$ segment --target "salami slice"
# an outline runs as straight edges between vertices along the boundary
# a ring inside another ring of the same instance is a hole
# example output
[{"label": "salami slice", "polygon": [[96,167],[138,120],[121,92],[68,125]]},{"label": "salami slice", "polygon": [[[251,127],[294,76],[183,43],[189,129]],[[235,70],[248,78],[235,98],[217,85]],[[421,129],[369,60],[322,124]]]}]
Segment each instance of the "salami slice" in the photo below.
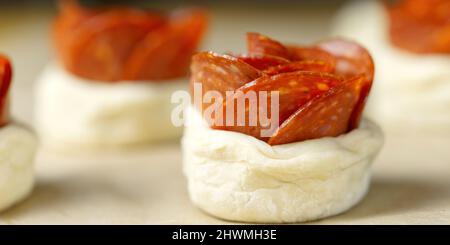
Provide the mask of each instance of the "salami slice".
[{"label": "salami slice", "polygon": [[162,80],[170,78],[173,73],[170,65],[177,56],[178,51],[180,47],[180,42],[181,38],[179,34],[172,32],[169,28],[165,27],[148,33],[143,39],[136,44],[130,53],[127,60],[124,65],[123,76],[125,80],[133,81],[134,80]]},{"label": "salami slice", "polygon": [[364,108],[368,98],[368,96],[370,92],[372,84],[371,80],[364,79],[364,81],[360,83],[361,86],[359,99],[356,105],[355,106],[350,119],[349,126],[349,130],[352,130],[359,127],[360,122],[362,118]]},{"label": "salami slice", "polygon": [[345,40],[339,39],[335,39],[333,40],[325,41],[318,44],[317,47],[331,54],[335,57],[336,61],[336,73],[344,77],[349,78],[362,74],[366,75],[366,80],[373,81],[374,71],[374,64],[372,59],[368,51],[364,48],[356,43]]},{"label": "salami slice", "polygon": [[171,73],[173,73],[172,78],[175,77],[185,76],[188,72],[192,56],[199,45],[207,27],[208,19],[208,13],[202,9],[195,8],[191,9],[186,9],[177,11],[173,14],[172,14],[170,23],[173,30],[179,37],[178,53],[168,65],[172,68]]},{"label": "salami slice", "polygon": [[123,77],[127,80],[146,80],[144,79],[159,80],[172,79],[187,74],[191,57],[196,49],[206,28],[207,18],[206,12],[198,9],[180,11],[174,14],[171,18],[169,26],[148,33],[146,37],[135,46],[129,57],[124,69],[124,73]]},{"label": "salami slice", "polygon": [[292,60],[295,61],[318,61],[326,63],[328,66],[333,67],[336,65],[336,59],[333,55],[326,51],[316,47],[310,47],[292,46],[288,46],[288,49]]},{"label": "salami slice", "polygon": [[73,40],[70,49],[72,59],[69,62],[69,69],[75,74],[97,80],[112,81],[121,80],[122,70],[126,59],[136,43],[144,38],[149,31],[163,24],[164,20],[160,16],[154,15],[150,15],[143,11],[128,9],[113,9],[97,15],[84,22],[78,27],[73,35],[77,38]]},{"label": "salami slice", "polygon": [[238,58],[258,69],[261,70],[267,70],[267,69],[275,66],[284,65],[290,63],[290,61],[284,58],[268,55],[262,55],[258,54],[260,55],[251,55],[239,56]]},{"label": "salami slice", "polygon": [[308,60],[308,61],[304,60],[306,61],[302,61],[292,62],[287,64],[283,64],[276,66],[271,66],[264,70],[264,74],[265,73],[269,75],[274,75],[282,73],[298,71],[310,71],[314,72],[333,73],[334,71],[334,67],[332,64],[321,61]]},{"label": "salami slice", "polygon": [[[341,80],[331,74],[308,72],[300,72],[285,73],[274,76],[263,76],[245,85],[237,90],[236,98],[233,100],[228,100],[224,106],[223,112],[226,112],[226,107],[234,105],[234,110],[235,114],[233,119],[236,120],[229,126],[217,126],[213,125],[213,128],[234,131],[244,133],[265,140],[261,135],[261,125],[259,124],[252,126],[249,123],[251,109],[249,109],[250,103],[245,104],[246,119],[245,126],[238,126],[237,116],[238,110],[237,106],[240,99],[242,102],[245,95],[248,99],[252,92],[258,104],[261,104],[261,92],[267,92],[268,96],[272,91],[278,92],[279,96],[279,105],[278,126],[299,108],[312,99],[325,93],[331,88],[339,84]],[[269,95],[266,105],[271,105],[271,98]],[[271,108],[267,108],[267,115],[271,115]],[[223,118],[218,118],[218,122],[224,122]]]},{"label": "salami slice", "polygon": [[58,1],[59,5],[60,13],[55,19],[53,23],[52,32],[52,39],[57,51],[57,54],[59,57],[67,67],[70,67],[72,58],[71,55],[71,45],[76,39],[73,34],[76,30],[80,24],[97,14],[96,12],[89,9],[84,8],[79,5],[77,1],[73,0],[62,0]]},{"label": "salami slice", "polygon": [[300,108],[284,122],[270,139],[268,143],[272,145],[284,144],[294,142],[325,137],[334,137],[349,131],[349,124],[354,107],[358,103],[361,92],[362,84],[365,80],[363,76],[359,76],[342,83],[342,84],[331,89],[326,93],[309,101],[309,102]]},{"label": "salami slice", "polygon": [[391,42],[398,47],[417,53],[450,53],[450,1],[446,0],[405,0],[395,4],[386,4],[387,11],[389,18],[389,34]]},{"label": "salami slice", "polygon": [[12,68],[10,63],[8,59],[0,54],[0,126],[2,126],[8,123],[9,117],[8,94],[11,82],[12,76]]},{"label": "salami slice", "polygon": [[318,44],[318,47],[332,54],[337,58],[336,73],[348,79],[357,76],[364,75],[365,79],[361,86],[359,100],[354,110],[350,124],[350,130],[358,127],[366,101],[371,89],[374,76],[374,63],[372,57],[366,49],[356,43],[344,40],[336,39],[323,42]]},{"label": "salami slice", "polygon": [[290,55],[288,49],[284,45],[277,41],[271,39],[265,36],[258,33],[247,33],[247,42],[248,54],[253,55],[268,55],[275,56],[287,59],[290,59]]},{"label": "salami slice", "polygon": [[261,76],[261,72],[237,58],[227,55],[221,55],[210,52],[202,52],[192,56],[191,71],[192,75],[191,79],[191,83],[197,82],[203,84],[203,91],[215,90],[225,95],[225,91],[233,91],[247,83]]}]

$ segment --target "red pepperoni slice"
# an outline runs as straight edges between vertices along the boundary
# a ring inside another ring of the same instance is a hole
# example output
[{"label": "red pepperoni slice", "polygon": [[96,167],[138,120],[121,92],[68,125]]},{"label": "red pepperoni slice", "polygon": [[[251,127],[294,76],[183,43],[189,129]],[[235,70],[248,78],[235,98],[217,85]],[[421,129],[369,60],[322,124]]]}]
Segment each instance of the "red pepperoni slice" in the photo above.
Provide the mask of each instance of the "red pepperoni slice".
[{"label": "red pepperoni slice", "polygon": [[277,74],[297,71],[310,71],[314,72],[333,73],[334,71],[334,66],[328,63],[321,61],[308,60],[308,61],[304,60],[306,61],[299,61],[286,64],[283,64],[276,66],[269,67],[263,72],[269,75],[275,75]]},{"label": "red pepperoni slice", "polygon": [[197,47],[206,28],[207,16],[205,11],[198,9],[186,10],[176,12],[171,18],[171,25],[167,28],[160,28],[160,30],[151,32],[141,41],[135,46],[129,57],[124,69],[124,78],[127,80],[143,80],[148,79],[161,80],[179,77],[187,74],[191,57]]},{"label": "red pepperoni slice", "polygon": [[390,22],[389,31],[391,42],[396,46],[415,53],[450,53],[450,1],[446,0],[405,0],[395,4],[386,4],[387,11]]},{"label": "red pepperoni slice", "polygon": [[60,59],[65,63],[69,64],[72,57],[70,57],[70,51],[72,42],[77,38],[73,34],[77,27],[84,21],[94,16],[97,12],[81,7],[76,0],[62,0],[58,1],[59,5],[60,13],[56,18],[53,24],[52,38]]},{"label": "red pepperoni slice", "polygon": [[131,52],[124,66],[123,76],[125,80],[161,80],[170,78],[172,74],[170,64],[177,55],[180,37],[177,33],[172,32],[169,28],[161,28],[147,34],[145,38],[136,45]]},{"label": "red pepperoni slice", "polygon": [[[243,101],[244,96],[249,96],[253,93],[257,103],[261,103],[260,92],[265,91],[269,95],[272,90],[279,92],[279,125],[299,108],[310,100],[324,93],[341,82],[337,77],[329,74],[309,72],[299,72],[284,73],[274,76],[263,76],[245,85],[236,91],[243,92],[236,95],[234,100],[228,100],[223,109],[223,112],[226,112],[226,107],[234,105],[234,121],[227,126],[222,122],[225,122],[223,117],[217,118],[217,124],[212,126],[213,128],[234,131],[244,133],[264,140],[260,133],[262,128],[260,124],[249,126],[249,120],[250,104],[245,103],[246,121],[245,126],[238,126],[237,116],[238,110],[237,105],[239,100]],[[269,96],[267,106],[271,105],[270,96]],[[271,111],[268,107],[268,116]],[[221,123],[221,127],[216,125]]]},{"label": "red pepperoni slice", "polygon": [[363,76],[360,76],[342,83],[342,84],[331,89],[326,93],[311,100],[301,107],[284,122],[270,139],[268,143],[272,145],[284,144],[294,142],[331,136],[332,137],[337,136],[348,131],[352,113],[355,106],[358,103],[361,92],[362,83],[365,81]]},{"label": "red pepperoni slice", "polygon": [[359,100],[355,106],[350,119],[349,126],[349,130],[352,130],[359,127],[360,122],[362,117],[363,111],[369,95],[372,84],[372,81],[370,80],[365,79],[361,84]]},{"label": "red pepperoni slice", "polygon": [[176,12],[172,14],[171,21],[171,25],[175,32],[181,37],[179,40],[178,55],[174,58],[169,66],[173,68],[171,72],[178,76],[184,76],[188,74],[189,66],[191,58],[195,51],[198,47],[207,27],[208,20],[208,16],[207,12],[202,9],[184,9]]},{"label": "red pepperoni slice", "polygon": [[[227,91],[233,91],[247,83],[261,76],[261,72],[250,65],[237,58],[227,55],[219,55],[212,52],[202,52],[192,56],[191,71],[192,76],[190,81],[191,93],[195,95],[194,87],[194,83],[201,83],[203,95],[209,91],[218,91],[225,99]],[[204,103],[203,109],[211,104]]]},{"label": "red pepperoni slice", "polygon": [[317,47],[331,54],[335,57],[336,61],[336,73],[343,76],[348,78],[363,74],[365,75],[367,80],[373,80],[374,72],[374,64],[372,59],[369,53],[366,49],[359,45],[353,42],[348,41],[339,39],[335,39],[333,40],[325,41],[318,44]]},{"label": "red pepperoni slice", "polygon": [[290,59],[290,55],[288,49],[284,45],[277,41],[271,39],[265,36],[258,33],[247,33],[247,39],[248,53],[251,55],[267,55],[276,56],[287,59]]},{"label": "red pepperoni slice", "polygon": [[81,76],[96,80],[113,81],[121,80],[122,70],[126,59],[136,43],[140,40],[144,38],[149,31],[163,24],[165,20],[157,15],[151,15],[144,11],[129,9],[112,9],[99,14],[85,21],[78,27],[73,35],[77,38],[74,39],[70,48],[71,58],[68,68],[74,73]]},{"label": "red pepperoni slice", "polygon": [[12,68],[10,63],[8,59],[0,54],[0,126],[2,126],[8,123],[9,117],[8,94],[11,82],[12,76]]},{"label": "red pepperoni slice", "polygon": [[334,67],[336,64],[336,59],[332,54],[328,53],[328,52],[316,47],[306,47],[294,46],[290,46],[288,47],[291,57],[292,61],[320,61],[326,63],[330,66]]},{"label": "red pepperoni slice", "polygon": [[286,64],[288,64],[290,61],[284,58],[278,57],[277,56],[265,55],[257,54],[259,55],[251,55],[239,56],[238,58],[258,69],[261,70],[265,70],[271,67]]},{"label": "red pepperoni slice", "polygon": [[323,42],[318,44],[318,47],[332,54],[337,58],[336,73],[348,79],[362,74],[366,77],[362,84],[361,93],[350,123],[350,128],[353,129],[358,127],[367,98],[371,89],[374,76],[374,63],[371,56],[367,50],[361,46],[353,42],[337,39]]}]

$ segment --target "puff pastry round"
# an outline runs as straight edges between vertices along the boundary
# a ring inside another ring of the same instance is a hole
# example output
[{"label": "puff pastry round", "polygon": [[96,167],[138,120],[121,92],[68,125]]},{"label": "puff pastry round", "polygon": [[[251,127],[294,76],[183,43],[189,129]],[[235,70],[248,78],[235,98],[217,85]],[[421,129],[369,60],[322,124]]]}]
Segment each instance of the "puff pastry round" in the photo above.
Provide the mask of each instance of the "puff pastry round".
[{"label": "puff pastry round", "polygon": [[36,90],[35,117],[36,127],[45,147],[60,149],[69,149],[74,147],[89,148],[123,146],[140,144],[163,140],[174,139],[181,136],[182,128],[175,128],[170,121],[172,108],[171,99],[172,92],[187,89],[187,82],[182,79],[177,81],[151,82],[132,82],[104,83],[93,81],[88,81],[70,74],[57,64],[50,64],[45,70],[37,84]]},{"label": "puff pastry round", "polygon": [[370,181],[370,166],[383,143],[383,135],[378,126],[368,120],[363,120],[359,128],[338,137],[330,137],[281,145],[271,146],[253,137],[240,133],[210,129],[204,122],[197,111],[190,109],[188,121],[182,141],[184,166],[184,173],[187,178],[189,194],[193,203],[211,215],[227,220],[263,223],[287,223],[311,221],[344,212],[362,199],[368,189]]},{"label": "puff pastry round", "polygon": [[4,210],[27,196],[33,187],[34,179],[34,170],[33,165],[35,154],[37,147],[37,141],[35,136],[26,129],[18,125],[12,124],[8,124],[0,129],[0,211]]}]

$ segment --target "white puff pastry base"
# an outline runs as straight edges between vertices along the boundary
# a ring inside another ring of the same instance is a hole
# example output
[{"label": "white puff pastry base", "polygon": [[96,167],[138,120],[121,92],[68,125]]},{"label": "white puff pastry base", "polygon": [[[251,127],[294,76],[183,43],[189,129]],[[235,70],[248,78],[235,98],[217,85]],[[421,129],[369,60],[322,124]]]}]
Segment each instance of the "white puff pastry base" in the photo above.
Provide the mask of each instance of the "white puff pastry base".
[{"label": "white puff pastry base", "polygon": [[182,140],[184,171],[188,181],[189,194],[192,202],[211,215],[227,220],[264,223],[287,223],[311,221],[340,213],[347,210],[361,200],[368,189],[370,181],[370,166],[383,144],[383,135],[379,128],[369,120],[364,120],[360,128],[339,137],[311,140],[283,145],[271,146],[255,138],[236,132],[213,130],[204,125],[198,112],[189,112],[189,123],[186,127],[184,136]]},{"label": "white puff pastry base", "polygon": [[4,210],[27,196],[33,187],[34,179],[34,170],[33,165],[35,154],[37,147],[37,142],[36,138],[32,133],[18,125],[10,124],[0,128],[0,211]]},{"label": "white puff pastry base", "polygon": [[181,136],[182,128],[173,126],[170,119],[172,108],[176,105],[171,104],[171,96],[174,91],[187,89],[188,82],[184,80],[176,81],[140,83],[133,82],[103,83],[83,80],[70,74],[57,64],[50,64],[44,71],[36,86],[35,111],[35,121],[37,130],[46,148],[60,149],[112,147],[141,144],[162,140],[174,139]]},{"label": "white puff pastry base", "polygon": [[450,55],[421,55],[408,52],[395,47],[390,43],[388,32],[388,16],[383,6],[377,1],[354,1],[346,6],[338,13],[334,23],[333,34],[353,39],[361,43],[368,48],[375,60],[375,80],[368,106],[368,115],[389,131],[409,134],[416,131],[442,134],[450,132]]}]

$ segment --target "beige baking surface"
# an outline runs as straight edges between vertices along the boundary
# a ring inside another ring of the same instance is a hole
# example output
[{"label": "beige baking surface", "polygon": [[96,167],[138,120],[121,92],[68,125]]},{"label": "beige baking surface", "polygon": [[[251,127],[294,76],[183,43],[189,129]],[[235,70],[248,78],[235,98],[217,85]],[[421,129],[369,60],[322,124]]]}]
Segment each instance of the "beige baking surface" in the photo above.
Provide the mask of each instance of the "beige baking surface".
[{"label": "beige baking surface", "polygon": [[[0,224],[191,224],[221,224],[226,222],[210,217],[194,207],[189,201],[185,187],[186,183],[181,171],[181,159],[179,145],[174,142],[151,146],[126,152],[88,153],[67,156],[41,151],[38,155],[36,163],[37,181],[34,191],[26,200],[0,215]],[[344,214],[316,222],[322,224],[450,224],[450,139],[422,137],[401,138],[388,134],[386,144],[375,164],[372,186],[366,198],[357,206]],[[270,17],[262,6],[250,12],[242,8],[213,6],[213,27],[205,46],[219,51],[240,50],[244,49],[243,34],[249,30],[260,31],[292,42],[300,40],[306,42],[323,37],[332,13],[331,6],[324,9],[299,6],[285,9],[271,6]],[[39,6],[17,9],[0,9],[0,52],[8,53],[14,62],[16,72],[13,91],[13,111],[17,118],[31,124],[32,114],[32,82],[51,55],[47,38],[48,25],[52,12]]]}]

